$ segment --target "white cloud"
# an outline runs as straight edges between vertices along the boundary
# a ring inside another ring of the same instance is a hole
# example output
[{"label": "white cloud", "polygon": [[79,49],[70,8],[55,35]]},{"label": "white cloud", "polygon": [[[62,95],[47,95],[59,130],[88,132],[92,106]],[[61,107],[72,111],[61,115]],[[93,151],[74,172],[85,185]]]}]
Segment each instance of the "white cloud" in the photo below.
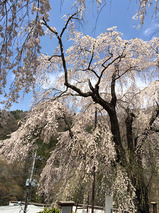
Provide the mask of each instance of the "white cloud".
[{"label": "white cloud", "polygon": [[137,82],[137,86],[141,89],[143,89],[149,85],[140,79],[137,79],[136,84]]},{"label": "white cloud", "polygon": [[48,73],[47,76],[47,82],[42,85],[43,90],[44,89],[48,89],[52,87],[56,87],[55,86],[59,78],[63,76],[63,73]]},{"label": "white cloud", "polygon": [[158,24],[154,23],[153,25],[145,30],[144,31],[144,35],[147,36],[154,36],[156,32],[157,32],[159,28],[159,24],[157,23]]}]

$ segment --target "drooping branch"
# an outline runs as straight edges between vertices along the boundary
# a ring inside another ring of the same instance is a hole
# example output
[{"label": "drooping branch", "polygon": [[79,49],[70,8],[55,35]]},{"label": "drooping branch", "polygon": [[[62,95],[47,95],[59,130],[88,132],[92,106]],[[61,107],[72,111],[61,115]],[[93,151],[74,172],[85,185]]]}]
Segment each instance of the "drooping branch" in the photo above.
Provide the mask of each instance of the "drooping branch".
[{"label": "drooping branch", "polygon": [[128,72],[136,69],[138,67],[136,66],[131,67],[133,66],[131,66],[127,69],[121,74],[115,77],[117,78],[114,80],[117,80],[123,76]]},{"label": "drooping branch", "polygon": [[159,106],[158,103],[150,118],[150,120],[148,124],[147,128],[145,128],[141,136],[142,137],[139,137],[136,139],[138,144],[137,145],[136,150],[137,152],[141,150],[140,149],[143,143],[145,142],[149,135],[153,133],[154,132],[159,132],[159,129],[156,128],[152,126],[155,121],[159,115]]}]

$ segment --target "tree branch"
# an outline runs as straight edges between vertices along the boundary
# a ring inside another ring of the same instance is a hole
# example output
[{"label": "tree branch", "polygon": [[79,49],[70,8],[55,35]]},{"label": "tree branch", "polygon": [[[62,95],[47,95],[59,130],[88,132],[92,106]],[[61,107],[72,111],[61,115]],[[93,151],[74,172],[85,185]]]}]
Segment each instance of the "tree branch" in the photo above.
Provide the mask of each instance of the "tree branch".
[{"label": "tree branch", "polygon": [[96,72],[95,70],[91,69],[87,69],[89,68],[82,70],[80,71],[90,71],[94,73],[97,78],[99,78],[99,76]]},{"label": "tree branch", "polygon": [[69,17],[69,18],[67,22],[60,35],[60,37],[58,33],[58,32],[51,28],[47,23],[43,17],[43,19],[44,23],[43,23],[51,32],[55,34],[58,40],[60,47],[61,56],[62,62],[63,67],[65,76],[65,81],[64,85],[69,88],[70,88],[76,92],[83,97],[87,97],[92,96],[92,92],[82,92],[82,90],[73,85],[68,82],[68,74],[66,62],[65,58],[64,53],[63,43],[61,37],[63,34],[65,30],[68,25],[69,21],[78,13],[76,13]]},{"label": "tree branch", "polygon": [[90,68],[91,64],[93,60],[94,55],[94,51],[96,42],[96,40],[93,46],[93,49],[90,61],[88,67],[88,71]]},{"label": "tree branch", "polygon": [[115,80],[117,80],[127,73],[128,71],[135,70],[135,68],[138,66],[131,67],[131,66],[126,70],[122,73],[122,74],[117,76]]},{"label": "tree branch", "polygon": [[92,96],[92,92],[88,91],[90,92],[83,92],[78,88],[76,86],[72,85],[67,82],[65,82],[64,85],[69,88],[70,88],[76,92],[83,97],[87,97]]},{"label": "tree branch", "polygon": [[100,86],[99,85],[101,81],[101,77],[102,78],[104,73],[106,69],[116,61],[119,59],[122,60],[120,59],[125,57],[125,54],[124,56],[123,54],[118,56],[110,62],[107,66],[105,66],[103,65],[113,57],[111,55],[107,60],[106,58],[105,62],[103,62],[102,66],[105,68],[102,70],[98,80],[96,84],[96,86]]},{"label": "tree branch", "polygon": [[69,23],[72,19],[76,19],[74,17],[81,11],[78,11],[72,15],[70,15],[65,25],[60,34],[60,36],[61,38],[66,29]]},{"label": "tree branch", "polygon": [[52,58],[57,57],[61,57],[61,55],[53,55],[47,60],[50,61],[51,61]]}]

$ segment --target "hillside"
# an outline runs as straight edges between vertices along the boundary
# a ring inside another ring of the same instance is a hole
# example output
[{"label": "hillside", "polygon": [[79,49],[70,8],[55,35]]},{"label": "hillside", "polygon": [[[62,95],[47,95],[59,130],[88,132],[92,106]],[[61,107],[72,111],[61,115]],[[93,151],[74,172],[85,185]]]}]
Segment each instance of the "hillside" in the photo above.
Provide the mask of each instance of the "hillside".
[{"label": "hillside", "polygon": [[[30,174],[32,166],[33,156],[34,151],[30,151],[25,161],[21,162],[17,165],[17,159],[14,163],[11,159],[11,163],[7,164],[6,158],[0,155],[0,193],[0,205],[8,205],[10,200],[25,200],[25,185],[26,179],[30,178]],[[10,139],[12,134],[20,129],[20,127],[24,125],[29,117],[32,118],[34,113],[33,114],[19,110],[13,111],[0,110],[0,139],[2,142],[6,139]],[[49,141],[47,143],[43,143],[43,135],[38,139],[37,139],[36,143],[38,147],[37,157],[35,165],[34,178],[35,182],[39,181],[39,176],[42,170],[45,165],[47,160],[50,156],[50,152],[55,146],[57,142],[57,138],[56,134],[50,137]],[[43,197],[37,195],[37,186],[31,187],[31,194],[30,201],[35,202],[44,202]],[[58,124],[57,132],[67,131],[66,125],[63,119],[57,115],[55,118]],[[46,113],[44,113],[44,117],[42,119],[44,123],[49,121],[46,121]],[[20,153],[20,147],[17,148],[18,153]],[[41,112],[37,118],[39,118],[43,111],[39,111]],[[46,110],[48,115],[51,110]],[[72,122],[69,118],[67,122]],[[35,123],[31,122],[35,128]],[[29,128],[30,124],[26,127]],[[24,132],[21,129],[20,132]],[[42,128],[46,125],[42,126]]]},{"label": "hillside", "polygon": [[0,140],[3,140],[9,137],[10,134],[18,129],[19,125],[20,124],[18,124],[21,119],[25,117],[26,113],[21,110],[12,111],[0,110]]},{"label": "hillside", "polygon": [[[17,164],[8,164],[4,158],[5,157],[0,156],[0,205],[8,205],[9,201],[11,200],[15,200],[24,199],[24,193],[25,179],[25,175],[22,168],[16,163]],[[4,140],[10,137],[10,134],[18,129],[19,125],[19,121],[25,117],[26,113],[21,110],[11,111],[1,110],[0,113],[0,140]]]}]

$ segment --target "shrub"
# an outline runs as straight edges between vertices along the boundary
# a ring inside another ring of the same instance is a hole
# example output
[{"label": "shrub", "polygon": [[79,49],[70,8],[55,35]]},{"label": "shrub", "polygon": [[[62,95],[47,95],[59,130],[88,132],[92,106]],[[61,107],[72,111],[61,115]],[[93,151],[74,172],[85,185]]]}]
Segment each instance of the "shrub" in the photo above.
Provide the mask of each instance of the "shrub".
[{"label": "shrub", "polygon": [[60,213],[60,210],[57,208],[44,208],[44,211],[40,211],[39,213]]}]

